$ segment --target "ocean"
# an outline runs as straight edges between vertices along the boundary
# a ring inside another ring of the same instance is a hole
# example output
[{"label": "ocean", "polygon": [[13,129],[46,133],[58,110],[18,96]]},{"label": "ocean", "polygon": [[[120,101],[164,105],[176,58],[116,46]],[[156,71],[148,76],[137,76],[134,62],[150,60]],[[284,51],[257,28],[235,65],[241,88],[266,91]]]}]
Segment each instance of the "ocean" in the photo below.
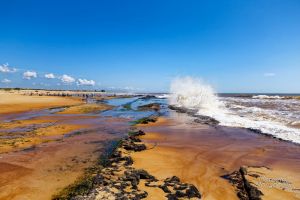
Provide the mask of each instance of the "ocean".
[{"label": "ocean", "polygon": [[218,94],[208,85],[203,83],[199,80],[187,77],[185,78],[177,79],[172,83],[169,96],[168,95],[169,104],[198,110],[197,114],[211,117],[219,121],[221,126],[238,127],[252,129],[259,133],[268,134],[278,138],[300,144],[300,94],[223,94]]}]

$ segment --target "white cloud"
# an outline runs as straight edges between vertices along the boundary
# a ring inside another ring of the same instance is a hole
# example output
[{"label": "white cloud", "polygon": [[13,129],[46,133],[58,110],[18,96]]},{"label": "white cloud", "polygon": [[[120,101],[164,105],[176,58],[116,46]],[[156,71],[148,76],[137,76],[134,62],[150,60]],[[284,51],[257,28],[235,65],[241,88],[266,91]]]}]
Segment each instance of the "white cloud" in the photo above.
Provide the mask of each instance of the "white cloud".
[{"label": "white cloud", "polygon": [[48,73],[50,74],[45,74],[44,77],[48,79],[54,79],[55,77],[56,76],[52,73]]},{"label": "white cloud", "polygon": [[6,84],[11,83],[11,80],[7,79],[3,79],[1,82]]},{"label": "white cloud", "polygon": [[29,80],[33,78],[36,78],[37,77],[37,73],[34,71],[27,71],[23,73],[23,78]]},{"label": "white cloud", "polygon": [[64,75],[61,77],[61,81],[66,84],[70,84],[76,81],[75,80],[73,77],[72,77],[68,75]]},{"label": "white cloud", "polygon": [[265,73],[264,76],[267,77],[272,77],[276,75],[275,73],[269,72],[270,73]]},{"label": "white cloud", "polygon": [[15,68],[10,68],[8,64],[2,64],[4,65],[0,65],[0,72],[7,73],[13,73],[17,71],[17,69]]},{"label": "white cloud", "polygon": [[130,86],[127,86],[123,88],[126,90],[134,90],[134,88]]},{"label": "white cloud", "polygon": [[94,80],[80,79],[78,79],[77,84],[78,85],[93,86],[96,84]]}]

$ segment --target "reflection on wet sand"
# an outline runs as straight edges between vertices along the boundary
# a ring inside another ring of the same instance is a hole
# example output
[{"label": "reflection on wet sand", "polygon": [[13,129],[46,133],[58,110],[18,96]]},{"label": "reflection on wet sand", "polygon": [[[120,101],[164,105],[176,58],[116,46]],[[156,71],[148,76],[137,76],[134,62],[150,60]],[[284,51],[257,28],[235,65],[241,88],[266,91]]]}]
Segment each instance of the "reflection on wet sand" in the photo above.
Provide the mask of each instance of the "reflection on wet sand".
[{"label": "reflection on wet sand", "polygon": [[[0,115],[0,199],[50,199],[52,195],[58,192],[63,188],[72,183],[83,174],[85,168],[92,165],[100,156],[108,142],[114,139],[122,137],[128,128],[128,120],[124,119],[105,117],[96,114],[103,110],[111,109],[111,106],[103,104],[85,104],[79,99],[68,97],[54,97],[24,96],[16,94],[9,94],[16,99],[12,101],[2,99],[7,96],[1,95],[0,107],[10,107],[11,110],[6,109],[7,113]],[[68,106],[67,113],[57,113],[63,109],[46,109],[54,106]],[[33,100],[31,107],[25,107]],[[15,109],[19,113],[13,113]]]},{"label": "reflection on wet sand", "polygon": [[280,198],[293,199],[300,198],[298,190],[300,187],[300,149],[298,145],[273,139],[268,137],[250,132],[244,129],[240,129],[221,127],[216,128],[194,123],[182,114],[173,114],[170,118],[159,120],[156,124],[139,126],[148,134],[142,137],[150,150],[135,153],[132,155],[135,167],[144,169],[158,178],[163,178],[174,175],[179,176],[182,180],[196,185],[205,199],[238,199],[234,187],[225,179],[220,177],[239,169],[240,166],[265,166],[271,169],[264,173],[266,177],[278,175],[291,183],[291,190],[284,191],[284,188],[277,188],[272,185],[273,190],[278,192],[273,192],[262,187],[260,189],[267,194],[275,194],[263,196],[263,199],[275,199],[276,194],[281,193]]},{"label": "reflection on wet sand", "polygon": [[64,187],[71,183],[83,173],[83,169],[92,164],[100,155],[105,145],[106,141],[121,137],[122,133],[126,132],[128,122],[123,120],[117,120],[105,119],[97,120],[93,119],[92,123],[97,121],[97,125],[89,127],[88,131],[76,133],[63,137],[58,137],[56,141],[49,142],[34,146],[34,148],[27,149],[20,151],[3,154],[0,157],[0,168],[2,169],[0,175],[0,199],[49,199],[55,193]]}]

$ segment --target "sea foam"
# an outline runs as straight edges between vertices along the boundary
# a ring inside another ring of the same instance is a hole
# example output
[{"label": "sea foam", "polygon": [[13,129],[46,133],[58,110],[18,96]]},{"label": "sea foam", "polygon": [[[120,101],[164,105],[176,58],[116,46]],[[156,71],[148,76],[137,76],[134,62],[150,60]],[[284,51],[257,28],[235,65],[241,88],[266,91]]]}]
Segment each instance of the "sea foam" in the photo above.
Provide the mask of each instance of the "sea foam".
[{"label": "sea foam", "polygon": [[[291,105],[292,102],[294,106],[300,106],[299,100],[298,103],[290,100],[284,100],[280,98],[244,98],[234,97],[222,98],[217,96],[213,88],[199,79],[188,77],[181,77],[173,80],[171,84],[169,102],[172,105],[193,109],[197,109],[199,115],[203,115],[211,117],[219,121],[221,125],[225,126],[249,128],[259,130],[263,133],[272,135],[275,137],[285,140],[292,141],[296,143],[300,143],[300,129],[289,126],[293,120],[298,120],[292,115],[299,116],[298,112],[291,109],[286,111],[287,107],[281,110],[283,106]],[[274,105],[271,109],[265,106]],[[287,116],[291,116],[291,118],[287,118]]]}]

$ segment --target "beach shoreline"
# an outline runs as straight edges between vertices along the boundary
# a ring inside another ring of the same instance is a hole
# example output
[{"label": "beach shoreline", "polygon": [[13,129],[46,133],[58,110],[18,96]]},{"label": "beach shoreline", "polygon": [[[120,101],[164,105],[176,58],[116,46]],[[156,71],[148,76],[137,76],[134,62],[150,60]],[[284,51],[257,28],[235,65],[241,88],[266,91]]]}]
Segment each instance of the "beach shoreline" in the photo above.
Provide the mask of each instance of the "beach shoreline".
[{"label": "beach shoreline", "polygon": [[[237,189],[225,177],[244,166],[252,170],[252,174],[258,174],[262,177],[250,180],[265,194],[260,197],[263,199],[296,199],[300,197],[297,189],[300,185],[299,168],[300,165],[299,158],[300,153],[299,146],[285,141],[278,140],[258,134],[254,134],[247,130],[224,127],[220,129],[205,125],[194,124],[194,130],[190,128],[186,131],[184,123],[178,121],[173,119],[158,120],[158,122],[150,125],[143,125],[139,127],[147,134],[141,137],[142,140],[150,150],[133,154],[134,166],[145,169],[155,176],[162,178],[171,174],[175,175],[185,181],[195,184],[205,199],[237,199]],[[278,185],[281,179],[287,184]],[[266,167],[269,170],[261,170]],[[181,119],[184,117],[179,114]]]},{"label": "beach shoreline", "polygon": [[[164,111],[160,113],[161,109],[170,109],[157,103],[151,103],[139,105],[137,99],[130,98],[122,100],[123,104],[111,106],[102,100],[107,97],[100,97],[100,101],[96,103],[91,102],[87,103],[81,100],[81,104],[64,105],[50,112],[46,107],[35,109],[34,114],[23,112],[17,120],[9,120],[1,123],[2,139],[0,166],[2,170],[0,186],[0,199],[17,199],[21,197],[32,199],[89,199],[98,198],[103,199],[119,197],[146,199],[185,199],[191,197],[195,199],[267,199],[298,199],[300,183],[299,169],[300,163],[300,152],[299,145],[267,136],[245,128],[238,128],[219,126],[212,118],[200,117],[181,111],[177,112],[169,110],[167,115],[161,116]],[[147,117],[132,119],[120,118],[112,113],[149,112],[153,110],[154,114]],[[10,138],[7,135],[21,137],[27,137],[27,141],[16,142],[14,137]],[[109,110],[113,116],[102,116],[98,114]],[[118,141],[113,151],[107,152],[114,141]],[[140,97],[141,102],[147,102],[150,98]],[[69,97],[57,97],[69,103]],[[4,145],[12,147],[5,150],[3,141],[7,141]],[[58,176],[68,176],[68,178],[55,178]],[[42,106],[51,106],[43,101]],[[47,192],[41,192],[47,187]],[[12,181],[10,175],[15,177]]]}]

